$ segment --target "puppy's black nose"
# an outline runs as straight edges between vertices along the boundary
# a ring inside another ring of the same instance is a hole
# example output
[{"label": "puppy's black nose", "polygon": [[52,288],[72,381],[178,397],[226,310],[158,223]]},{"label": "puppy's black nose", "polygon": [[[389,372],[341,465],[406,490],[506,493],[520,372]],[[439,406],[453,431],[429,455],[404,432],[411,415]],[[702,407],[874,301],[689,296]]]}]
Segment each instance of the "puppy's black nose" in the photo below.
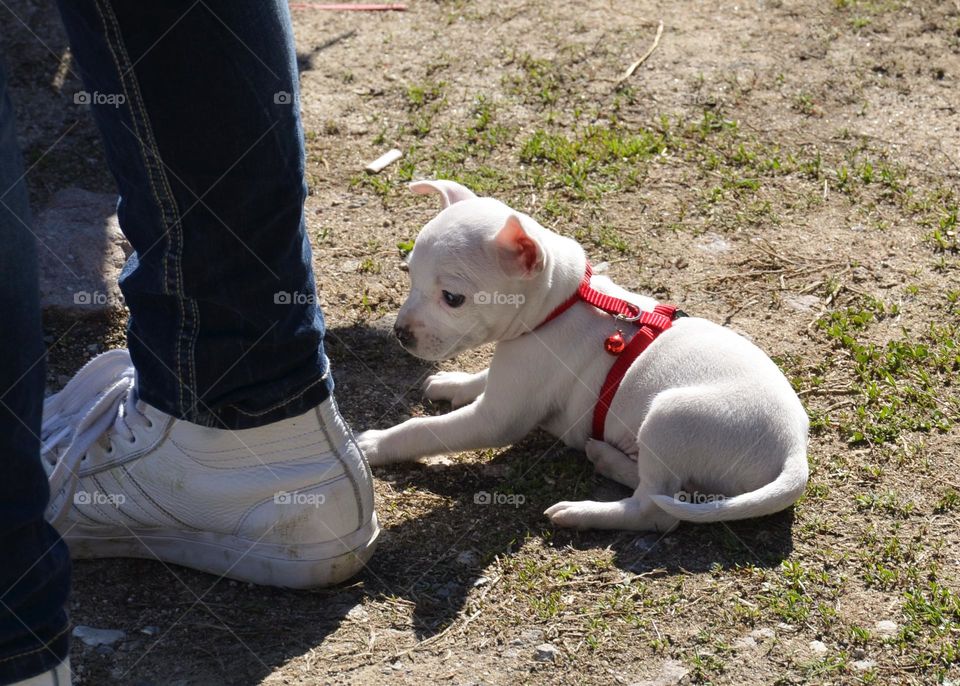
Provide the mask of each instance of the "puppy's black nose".
[{"label": "puppy's black nose", "polygon": [[415,336],[409,328],[404,326],[395,325],[393,330],[396,337],[402,346],[407,347],[412,346],[415,341]]}]

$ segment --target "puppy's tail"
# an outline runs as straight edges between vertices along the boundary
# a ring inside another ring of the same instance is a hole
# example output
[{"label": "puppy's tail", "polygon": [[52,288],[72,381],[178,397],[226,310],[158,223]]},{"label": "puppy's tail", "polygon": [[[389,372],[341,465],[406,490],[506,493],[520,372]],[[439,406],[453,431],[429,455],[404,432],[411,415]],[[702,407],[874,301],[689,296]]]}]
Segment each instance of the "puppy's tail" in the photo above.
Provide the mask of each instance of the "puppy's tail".
[{"label": "puppy's tail", "polygon": [[728,498],[704,494],[680,492],[674,495],[650,495],[656,505],[665,512],[682,521],[697,522],[713,522],[752,518],[772,514],[789,507],[801,496],[806,486],[808,475],[808,467],[805,448],[788,457],[781,472],[775,480],[753,491]]}]

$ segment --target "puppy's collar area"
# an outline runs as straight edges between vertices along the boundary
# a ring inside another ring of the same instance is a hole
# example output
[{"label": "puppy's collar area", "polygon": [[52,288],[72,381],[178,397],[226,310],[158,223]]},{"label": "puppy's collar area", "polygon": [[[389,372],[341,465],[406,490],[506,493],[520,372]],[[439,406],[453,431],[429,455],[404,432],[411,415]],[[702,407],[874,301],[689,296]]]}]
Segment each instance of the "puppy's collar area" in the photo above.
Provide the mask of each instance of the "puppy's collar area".
[{"label": "puppy's collar area", "polygon": [[587,260],[584,274],[577,289],[570,297],[551,312],[544,321],[539,324],[535,329],[540,328],[564,313],[579,301],[586,302],[624,321],[637,321],[641,315],[640,309],[634,305],[623,300],[597,291],[590,286],[592,275],[592,267]]},{"label": "puppy's collar area", "polygon": [[598,291],[591,286],[592,267],[587,260],[584,274],[577,289],[571,296],[552,311],[534,330],[539,329],[563,314],[578,302],[583,301],[611,315],[618,320],[643,326],[649,326],[661,332],[670,326],[672,319],[687,315],[671,306],[657,306],[653,312],[645,312],[635,305],[624,300]]},{"label": "puppy's collar area", "polygon": [[650,344],[664,331],[671,328],[674,319],[688,315],[671,305],[657,305],[652,312],[641,311],[639,307],[619,298],[599,292],[591,286],[592,268],[588,260],[582,280],[576,291],[548,315],[534,330],[538,329],[560,316],[581,300],[611,315],[617,320],[633,324],[639,328],[627,343],[623,338],[623,332],[619,329],[606,339],[604,346],[607,352],[616,357],[601,389],[594,411],[592,426],[592,437],[598,440],[603,440],[606,418],[615,395],[629,367]]}]

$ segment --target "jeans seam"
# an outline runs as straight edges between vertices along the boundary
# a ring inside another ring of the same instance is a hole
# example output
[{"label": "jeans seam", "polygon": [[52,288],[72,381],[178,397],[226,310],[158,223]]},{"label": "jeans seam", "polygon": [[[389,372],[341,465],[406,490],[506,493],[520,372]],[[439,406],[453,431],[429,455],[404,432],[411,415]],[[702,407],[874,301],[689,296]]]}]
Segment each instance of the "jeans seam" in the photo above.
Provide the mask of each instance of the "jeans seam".
[{"label": "jeans seam", "polygon": [[[130,113],[134,125],[143,135],[136,135],[150,187],[163,221],[163,231],[168,234],[163,255],[164,293],[170,294],[170,276],[169,261],[173,258],[173,289],[177,302],[179,319],[175,338],[178,396],[178,408],[182,412],[186,409],[184,398],[184,366],[188,369],[195,399],[196,397],[195,357],[193,353],[197,336],[199,315],[195,303],[190,303],[194,321],[191,326],[188,362],[184,365],[184,355],[181,343],[182,334],[186,328],[187,317],[184,304],[182,257],[183,249],[183,229],[176,202],[167,177],[162,168],[162,159],[157,148],[134,69],[122,40],[122,32],[111,5],[101,0],[95,0],[95,5],[104,25],[106,46],[110,51],[117,69],[120,83],[131,106]],[[124,74],[129,74],[129,88]],[[166,204],[161,199],[161,194],[166,198]],[[116,36],[111,36],[111,26]],[[162,193],[157,189],[162,186]]]},{"label": "jeans seam", "polygon": [[0,663],[7,662],[18,659],[46,650],[50,650],[50,645],[70,630],[70,624],[68,621],[65,627],[59,632],[48,640],[43,645],[25,652],[3,658],[0,658]]},{"label": "jeans seam", "polygon": [[249,417],[257,417],[265,415],[273,411],[280,409],[298,399],[304,395],[311,389],[318,384],[326,381],[329,375],[326,371],[321,377],[306,386],[297,393],[265,409],[255,412],[249,412],[242,409],[236,405],[228,405],[224,407],[234,410],[239,413]]}]

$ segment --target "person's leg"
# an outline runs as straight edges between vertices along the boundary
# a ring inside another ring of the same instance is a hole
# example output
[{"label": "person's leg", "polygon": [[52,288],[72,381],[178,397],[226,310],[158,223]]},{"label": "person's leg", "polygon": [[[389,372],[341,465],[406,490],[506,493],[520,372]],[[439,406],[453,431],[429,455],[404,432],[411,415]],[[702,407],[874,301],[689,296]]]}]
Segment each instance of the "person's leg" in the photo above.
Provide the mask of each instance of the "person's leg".
[{"label": "person's leg", "polygon": [[86,90],[75,98],[89,103],[104,139],[108,162],[120,189],[119,224],[136,250],[120,280],[131,314],[127,350],[112,350],[92,360],[57,394],[45,401],[42,431],[45,461],[50,464],[51,503],[46,516],[62,531],[74,557],[136,556],[159,559],[261,584],[304,587],[336,583],[356,573],[372,553],[378,532],[369,467],[334,403],[304,224],[304,152],[292,32],[286,0],[145,3],[140,0],[61,0],[60,7]]},{"label": "person's leg", "polygon": [[316,302],[309,243],[304,228],[304,146],[299,111],[298,76],[287,2],[280,0],[227,0],[198,4],[191,0],[151,3],[138,0],[61,0],[60,7],[86,90],[75,99],[88,102],[105,141],[108,161],[120,189],[119,221],[135,252],[119,281],[130,312],[128,346],[138,373],[141,399],[175,417],[215,428],[250,428],[303,413],[325,399],[332,388],[323,349],[323,318]]},{"label": "person's leg", "polygon": [[0,684],[14,683],[53,669],[68,657],[69,626],[65,608],[70,582],[70,566],[66,545],[43,517],[49,496],[47,480],[40,462],[40,428],[45,376],[44,351],[40,318],[35,239],[30,228],[26,186],[14,132],[13,109],[7,93],[5,75],[0,64],[0,310],[3,316],[0,338],[0,466]]}]

